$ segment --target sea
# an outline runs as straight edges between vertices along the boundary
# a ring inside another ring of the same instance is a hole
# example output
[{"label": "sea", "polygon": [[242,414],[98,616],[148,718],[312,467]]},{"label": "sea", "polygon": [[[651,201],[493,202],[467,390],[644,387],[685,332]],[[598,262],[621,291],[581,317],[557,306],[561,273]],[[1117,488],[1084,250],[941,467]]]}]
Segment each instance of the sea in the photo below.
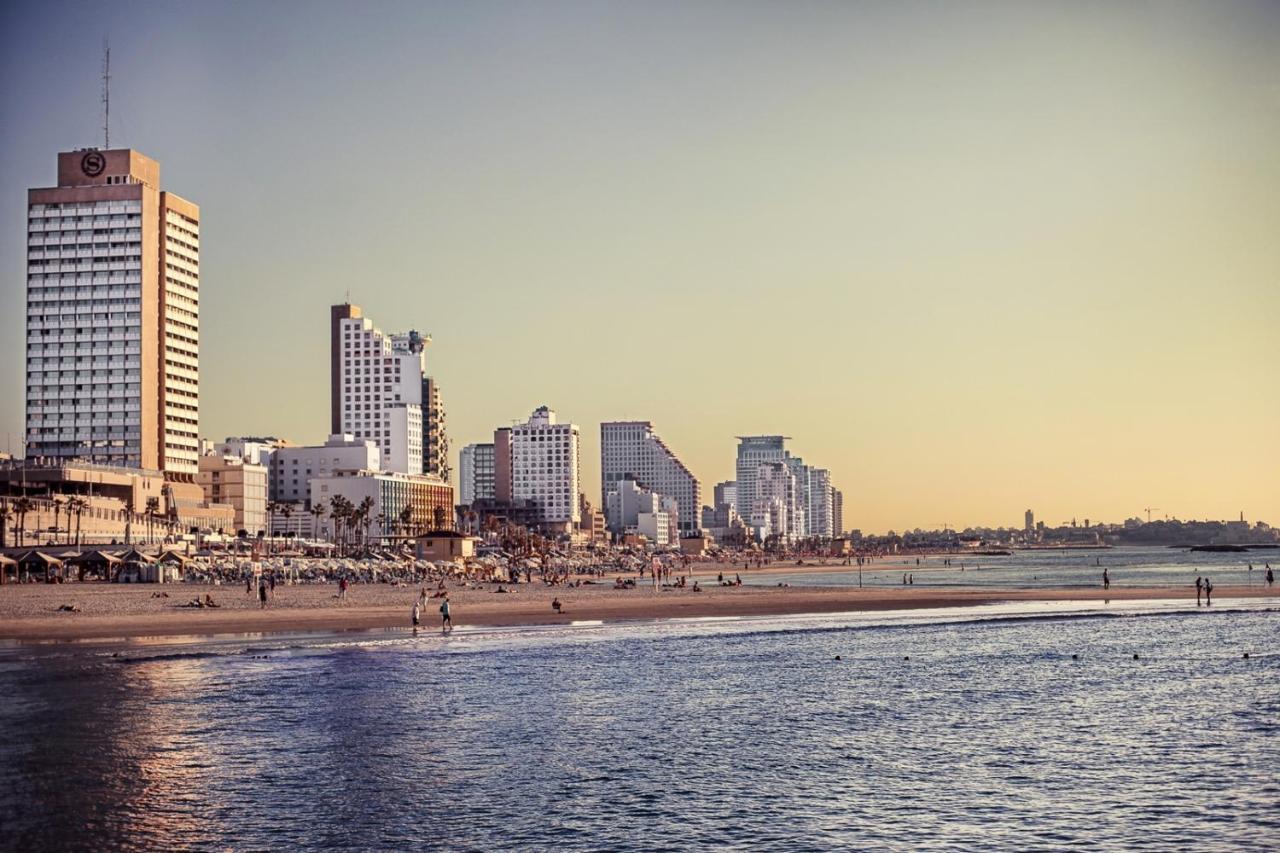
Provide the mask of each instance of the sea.
[{"label": "sea", "polygon": [[832,571],[816,571],[813,559],[793,573],[776,574],[777,563],[768,575],[740,570],[744,584],[767,585],[786,583],[795,586],[847,586],[882,587],[901,586],[905,577],[914,584],[933,587],[1008,588],[1101,588],[1105,569],[1113,586],[1126,587],[1194,586],[1196,577],[1210,578],[1216,588],[1229,585],[1264,586],[1267,565],[1280,575],[1280,547],[1261,547],[1244,552],[1193,552],[1186,548],[1127,546],[1123,547],[1015,550],[999,555],[971,553],[942,555],[887,557],[858,568],[837,565],[838,560],[827,558]]},{"label": "sea", "polygon": [[641,622],[415,633],[399,630],[322,634],[192,637],[112,642],[10,644],[0,647],[0,849],[9,850],[953,850],[1271,850],[1280,848],[1280,617],[1275,600],[1241,598],[1196,608],[1194,601],[1015,603],[928,611]]}]

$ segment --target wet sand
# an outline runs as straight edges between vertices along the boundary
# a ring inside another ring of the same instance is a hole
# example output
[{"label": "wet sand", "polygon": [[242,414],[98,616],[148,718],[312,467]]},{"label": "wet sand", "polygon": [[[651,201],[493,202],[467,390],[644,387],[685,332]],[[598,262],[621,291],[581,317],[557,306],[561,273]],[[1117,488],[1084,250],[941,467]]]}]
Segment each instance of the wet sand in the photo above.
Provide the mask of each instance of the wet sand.
[{"label": "wet sand", "polygon": [[[410,610],[419,593],[416,586],[352,585],[344,602],[337,598],[337,585],[280,586],[265,610],[242,587],[188,584],[152,585],[119,585],[77,583],[61,585],[32,584],[0,586],[0,639],[33,641],[242,633],[349,630],[410,626]],[[540,583],[507,587],[510,593],[495,593],[490,587],[449,589],[455,626],[559,625],[575,621],[782,615],[959,607],[1018,601],[1042,602],[1195,599],[1195,589],[1176,587],[1089,589],[956,589],[952,588],[718,587],[713,580],[698,593],[689,588],[656,590],[643,582],[636,589],[615,590],[610,582],[576,588],[548,587]],[[1280,598],[1280,589],[1254,586],[1222,586],[1215,589],[1215,598]],[[422,626],[433,629],[440,626],[439,599],[431,599],[422,613]],[[209,594],[220,606],[215,609],[181,607],[186,601]],[[75,604],[81,612],[58,612],[62,604]],[[556,614],[550,604],[558,596],[564,612]]]}]

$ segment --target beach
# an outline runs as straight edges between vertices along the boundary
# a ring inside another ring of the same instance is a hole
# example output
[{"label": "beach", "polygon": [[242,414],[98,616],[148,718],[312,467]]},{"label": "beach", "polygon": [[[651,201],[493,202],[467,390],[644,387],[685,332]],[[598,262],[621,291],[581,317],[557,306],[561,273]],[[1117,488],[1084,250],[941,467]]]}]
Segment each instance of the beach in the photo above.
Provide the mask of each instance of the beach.
[{"label": "beach", "polygon": [[[44,641],[248,633],[410,628],[410,611],[419,593],[419,586],[355,583],[341,601],[336,584],[280,585],[265,608],[241,585],[68,583],[0,586],[0,640]],[[497,585],[448,587],[455,626],[509,626],[563,624],[580,622],[809,614],[975,606],[1005,602],[1112,601],[1196,599],[1191,587],[1134,587],[1050,589],[1021,589],[801,587],[751,586],[723,587],[699,574],[703,589],[656,589],[645,581],[630,589],[615,589],[611,580],[575,587],[535,584],[505,585],[506,592],[496,592]],[[1215,586],[1215,598],[1278,598],[1273,587]],[[422,613],[422,628],[435,629],[440,625],[439,599],[429,599]],[[188,602],[209,595],[217,608],[185,607]],[[560,614],[552,609],[555,598],[563,604]],[[74,605],[79,612],[59,611],[63,605]]]}]

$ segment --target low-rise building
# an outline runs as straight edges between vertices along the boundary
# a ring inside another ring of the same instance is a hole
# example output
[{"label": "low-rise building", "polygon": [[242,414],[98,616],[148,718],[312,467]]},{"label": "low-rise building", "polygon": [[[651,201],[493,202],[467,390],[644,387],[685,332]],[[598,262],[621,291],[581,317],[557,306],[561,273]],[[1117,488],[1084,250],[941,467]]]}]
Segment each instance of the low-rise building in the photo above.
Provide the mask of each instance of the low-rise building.
[{"label": "low-rise building", "polygon": [[202,456],[198,461],[196,480],[208,504],[229,504],[234,510],[232,524],[235,531],[245,530],[250,536],[267,535],[267,470],[265,466],[244,461],[242,457],[216,455]]},{"label": "low-rise building", "polygon": [[406,535],[425,529],[445,529],[454,523],[453,487],[436,477],[364,470],[360,471],[340,471],[321,476],[313,476],[310,481],[310,507],[324,507],[332,524],[337,525],[332,518],[335,498],[341,498],[354,507],[360,507],[368,499],[370,510],[364,523],[357,526],[356,532],[375,538]]},{"label": "low-rise building", "polygon": [[310,498],[310,481],[313,477],[328,476],[341,471],[382,471],[382,455],[377,443],[369,439],[356,439],[351,434],[329,435],[324,445],[280,447],[272,453],[270,461],[269,500],[279,503],[304,503]]},{"label": "low-rise building", "polygon": [[415,543],[415,554],[417,559],[429,561],[447,561],[460,562],[474,556],[477,541],[476,537],[450,530],[436,530],[417,536]]},{"label": "low-rise building", "polygon": [[606,497],[607,502],[605,515],[609,529],[620,537],[637,532],[645,536],[652,545],[665,546],[674,542],[680,536],[676,524],[676,501],[646,488],[634,479],[624,478],[613,482],[613,487]]}]

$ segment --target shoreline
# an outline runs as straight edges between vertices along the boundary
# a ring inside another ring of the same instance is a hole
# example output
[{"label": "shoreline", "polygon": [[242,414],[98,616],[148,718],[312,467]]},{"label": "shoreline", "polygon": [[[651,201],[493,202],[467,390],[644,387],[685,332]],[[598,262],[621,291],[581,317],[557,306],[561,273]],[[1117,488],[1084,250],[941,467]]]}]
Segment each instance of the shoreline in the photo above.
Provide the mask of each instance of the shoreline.
[{"label": "shoreline", "polygon": [[[134,586],[75,584],[8,587],[17,595],[0,595],[0,640],[22,643],[239,634],[354,631],[410,627],[410,609],[418,594],[417,587],[352,586],[348,603],[339,602],[331,585],[280,587],[275,600],[264,610],[236,587],[196,585]],[[1048,588],[1044,589],[781,587],[708,587],[696,594],[691,589],[656,590],[645,586],[623,591],[607,586],[571,588],[536,586],[515,587],[505,596],[488,589],[452,589],[448,592],[457,627],[511,627],[568,625],[573,623],[829,614],[969,607],[1015,602],[1097,602],[1195,599],[1195,590],[1181,587]],[[1280,604],[1280,590],[1251,586],[1222,586],[1214,590],[1217,599],[1271,599]],[[421,630],[439,630],[438,599],[429,599],[422,615]],[[183,608],[182,602],[208,593],[221,603],[217,609]],[[79,613],[58,612],[59,604],[71,601],[83,609]],[[561,613],[554,612],[550,603],[558,597],[564,606]],[[171,597],[157,599],[152,594],[164,592]]]}]

